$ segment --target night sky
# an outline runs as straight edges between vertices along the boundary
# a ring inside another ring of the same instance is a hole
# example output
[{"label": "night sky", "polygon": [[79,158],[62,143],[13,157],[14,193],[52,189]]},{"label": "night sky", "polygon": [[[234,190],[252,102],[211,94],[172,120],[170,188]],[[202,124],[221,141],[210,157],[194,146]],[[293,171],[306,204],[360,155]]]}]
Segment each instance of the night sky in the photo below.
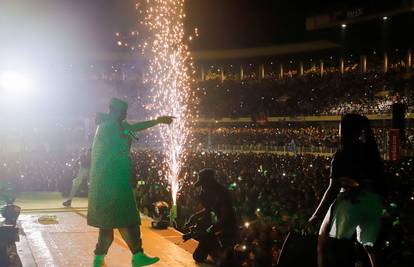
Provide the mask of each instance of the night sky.
[{"label": "night sky", "polygon": [[[237,48],[263,46],[285,43],[297,42],[318,39],[334,39],[338,37],[335,33],[336,29],[332,32],[307,32],[305,28],[306,17],[315,14],[342,9],[350,9],[354,7],[367,7],[371,9],[376,8],[381,5],[391,5],[405,0],[274,0],[186,0],[186,31],[190,32],[195,28],[199,29],[200,36],[191,43],[190,47],[195,50]],[[103,17],[107,17],[113,31],[129,31],[139,18],[133,8],[135,1],[129,0],[124,1],[104,0],[105,4],[102,7]],[[368,33],[372,32],[372,25],[367,25]],[[379,40],[377,36],[368,36],[374,41]],[[357,35],[354,39],[361,39]],[[362,36],[366,36],[365,32]]]},{"label": "night sky", "polygon": [[[135,30],[139,17],[134,9],[135,1],[131,0],[38,0],[34,1],[16,0],[1,0],[2,6],[0,10],[0,39],[3,47],[12,47],[20,49],[29,45],[33,47],[39,47],[39,51],[59,54],[64,48],[70,55],[70,51],[99,52],[116,51],[114,33]],[[200,37],[196,39],[190,44],[190,48],[194,50],[236,48],[262,46],[318,39],[327,39],[339,40],[339,29],[335,29],[321,32],[306,32],[305,27],[305,19],[308,15],[345,6],[349,8],[353,6],[377,6],[381,3],[392,3],[405,0],[314,0],[310,1],[286,0],[187,0],[186,8],[187,18],[185,22],[187,33],[195,28],[199,29]],[[379,23],[377,23],[367,27],[368,35],[360,28],[352,39],[361,40],[361,44],[366,44],[367,40],[359,38],[358,34],[375,44],[381,41]]]}]

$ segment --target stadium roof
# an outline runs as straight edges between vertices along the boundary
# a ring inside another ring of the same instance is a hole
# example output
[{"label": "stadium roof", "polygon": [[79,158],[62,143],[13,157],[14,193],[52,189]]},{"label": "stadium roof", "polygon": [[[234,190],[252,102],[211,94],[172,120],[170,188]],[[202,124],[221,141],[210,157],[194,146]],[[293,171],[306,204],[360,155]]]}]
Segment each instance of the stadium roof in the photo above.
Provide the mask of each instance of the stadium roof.
[{"label": "stadium roof", "polygon": [[[334,42],[327,40],[320,40],[318,41],[314,41],[298,43],[294,43],[271,46],[236,49],[211,50],[195,51],[190,51],[191,55],[196,61],[211,60],[241,59],[274,56],[293,55],[302,53],[320,51],[339,48],[340,46]],[[128,51],[108,52],[104,53],[100,52],[87,51],[89,52],[82,54],[82,57],[77,57],[78,61],[93,62],[99,61],[106,62],[114,62],[118,61],[127,62],[145,60],[145,56],[141,54]],[[67,59],[71,58],[74,59],[75,55],[65,54]]]},{"label": "stadium roof", "polygon": [[199,51],[195,51],[191,52],[192,57],[196,60],[212,60],[235,59],[252,58],[257,57],[276,56],[296,54],[309,52],[318,51],[329,49],[339,48],[339,45],[331,41],[327,40],[320,40],[318,41],[312,41],[308,42],[296,43],[262,47],[239,49],[215,50]]}]

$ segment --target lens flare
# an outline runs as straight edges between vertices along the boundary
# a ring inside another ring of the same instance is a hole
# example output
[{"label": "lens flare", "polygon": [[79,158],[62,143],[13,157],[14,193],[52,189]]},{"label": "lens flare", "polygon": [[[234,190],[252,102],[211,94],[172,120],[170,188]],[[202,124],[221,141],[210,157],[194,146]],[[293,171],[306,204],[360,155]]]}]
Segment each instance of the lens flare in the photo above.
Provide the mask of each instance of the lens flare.
[{"label": "lens flare", "polygon": [[187,151],[191,138],[192,113],[189,108],[192,99],[190,89],[192,65],[187,46],[185,42],[184,25],[183,21],[185,17],[184,8],[184,4],[185,0],[147,0],[146,4],[144,25],[149,29],[149,40],[144,47],[144,52],[149,59],[149,70],[146,77],[147,83],[151,85],[152,103],[148,107],[156,116],[167,115],[171,115],[177,117],[170,126],[162,126],[160,133],[164,155],[164,168],[163,172],[170,185],[174,205],[176,205],[177,197],[184,174],[181,173],[183,164],[187,156]]}]

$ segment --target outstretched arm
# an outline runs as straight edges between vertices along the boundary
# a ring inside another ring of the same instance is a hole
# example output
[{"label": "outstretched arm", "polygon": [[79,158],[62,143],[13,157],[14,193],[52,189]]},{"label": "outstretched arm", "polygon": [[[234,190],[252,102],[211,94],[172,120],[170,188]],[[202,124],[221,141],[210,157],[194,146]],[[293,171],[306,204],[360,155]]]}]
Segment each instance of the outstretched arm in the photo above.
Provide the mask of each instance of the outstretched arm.
[{"label": "outstretched arm", "polygon": [[326,213],[331,205],[338,194],[340,190],[341,186],[339,177],[343,176],[342,174],[343,164],[339,164],[343,161],[341,160],[342,156],[342,153],[338,152],[334,156],[331,163],[330,179],[328,188],[326,190],[317,208],[311,217],[308,221],[307,227],[313,224],[322,216]]},{"label": "outstretched arm", "polygon": [[125,122],[123,125],[126,130],[134,132],[138,132],[152,127],[158,124],[157,120],[149,120],[151,121],[137,122],[139,123],[130,124]]},{"label": "outstretched arm", "polygon": [[338,179],[330,179],[330,183],[319,205],[309,220],[310,223],[312,223],[325,214],[336,197],[340,190],[340,185],[338,181]]},{"label": "outstretched arm", "polygon": [[130,124],[125,122],[123,126],[124,126],[125,129],[129,131],[136,132],[142,131],[146,129],[150,128],[156,125],[161,123],[164,124],[169,124],[173,121],[174,117],[170,116],[160,116],[162,117],[158,117],[156,120],[152,120],[141,122],[139,122],[134,124]]}]

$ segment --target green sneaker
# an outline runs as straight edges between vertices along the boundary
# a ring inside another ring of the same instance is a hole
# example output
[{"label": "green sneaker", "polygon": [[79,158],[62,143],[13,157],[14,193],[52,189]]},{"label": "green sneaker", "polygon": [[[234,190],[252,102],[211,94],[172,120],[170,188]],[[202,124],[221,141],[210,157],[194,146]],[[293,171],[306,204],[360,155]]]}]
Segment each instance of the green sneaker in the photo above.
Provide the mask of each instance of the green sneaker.
[{"label": "green sneaker", "polygon": [[157,257],[150,257],[143,253],[143,252],[139,252],[135,254],[134,254],[132,258],[132,266],[135,267],[139,267],[144,266],[151,265],[159,261],[159,258]]},{"label": "green sneaker", "polygon": [[93,265],[93,267],[100,267],[104,266],[104,259],[105,255],[95,255]]}]

